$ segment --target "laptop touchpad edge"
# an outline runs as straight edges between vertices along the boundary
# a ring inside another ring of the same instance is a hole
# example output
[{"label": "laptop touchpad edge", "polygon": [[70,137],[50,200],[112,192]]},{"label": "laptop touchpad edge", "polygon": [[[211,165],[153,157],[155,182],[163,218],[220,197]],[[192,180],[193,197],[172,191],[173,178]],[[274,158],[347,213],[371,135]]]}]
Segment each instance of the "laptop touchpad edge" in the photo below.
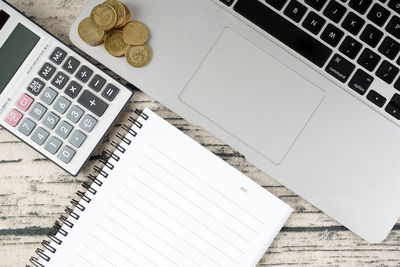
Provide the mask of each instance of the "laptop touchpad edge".
[{"label": "laptop touchpad edge", "polygon": [[312,116],[324,97],[323,91],[229,28],[226,28],[180,95],[180,100],[246,145],[276,164],[280,164]]}]

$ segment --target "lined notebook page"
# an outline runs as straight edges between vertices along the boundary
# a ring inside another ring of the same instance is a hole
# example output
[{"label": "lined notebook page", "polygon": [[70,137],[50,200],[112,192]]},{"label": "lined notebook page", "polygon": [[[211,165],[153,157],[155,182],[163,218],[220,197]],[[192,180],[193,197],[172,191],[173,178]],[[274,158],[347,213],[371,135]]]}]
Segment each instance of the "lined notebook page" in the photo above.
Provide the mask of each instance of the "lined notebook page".
[{"label": "lined notebook page", "polygon": [[109,160],[115,167],[107,179],[101,179],[105,183],[100,187],[93,185],[97,192],[94,196],[87,194],[92,199],[91,203],[79,202],[87,208],[84,212],[74,211],[81,216],[78,220],[70,219],[74,224],[73,228],[63,227],[69,234],[64,238],[61,246],[54,245],[57,250],[54,254],[47,252],[51,259],[48,263],[41,261],[46,266],[218,266],[255,266],[292,212],[291,208],[268,192],[152,112],[147,109],[143,112],[149,116],[148,120],[138,119],[143,125],[142,129],[133,128],[138,133],[124,154],[118,153],[121,158],[119,162]]}]

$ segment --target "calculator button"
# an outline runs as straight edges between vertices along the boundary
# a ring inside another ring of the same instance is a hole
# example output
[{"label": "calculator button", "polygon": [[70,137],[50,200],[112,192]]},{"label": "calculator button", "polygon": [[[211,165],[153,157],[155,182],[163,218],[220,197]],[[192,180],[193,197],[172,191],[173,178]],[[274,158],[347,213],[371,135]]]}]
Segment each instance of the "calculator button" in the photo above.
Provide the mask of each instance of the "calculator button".
[{"label": "calculator button", "polygon": [[72,56],[68,58],[64,64],[63,67],[64,70],[71,74],[73,74],[79,66],[80,64],[80,62]]},{"label": "calculator button", "polygon": [[42,94],[40,98],[45,104],[50,105],[53,103],[58,94],[56,91],[49,87],[47,87]]},{"label": "calculator button", "polygon": [[53,136],[48,140],[48,141],[45,146],[45,149],[49,152],[54,155],[57,153],[60,148],[62,144],[62,142],[57,138]]},{"label": "calculator button", "polygon": [[76,130],[72,135],[70,139],[69,138],[69,143],[73,145],[73,146],[77,148],[81,147],[81,146],[84,142],[86,140],[87,136],[80,131],[78,130]]},{"label": "calculator button", "polygon": [[98,97],[93,94],[87,90],[85,90],[78,100],[79,103],[98,116],[101,117],[104,113],[108,107],[108,104],[107,104]]},{"label": "calculator button", "polygon": [[64,121],[58,126],[58,128],[56,130],[56,134],[60,136],[61,138],[66,139],[70,134],[73,129],[73,126],[68,123]]},{"label": "calculator button", "polygon": [[45,117],[42,123],[44,123],[42,124],[48,128],[48,129],[53,130],[59,121],[60,119],[61,118],[52,112],[49,112]]},{"label": "calculator button", "polygon": [[48,109],[44,107],[44,106],[39,103],[35,103],[30,112],[31,117],[38,121],[40,121]]},{"label": "calculator button", "polygon": [[112,84],[108,84],[104,90],[102,94],[103,97],[110,101],[114,100],[117,95],[118,95],[119,91],[119,89],[113,85]]},{"label": "calculator button", "polygon": [[65,74],[62,72],[58,72],[54,79],[53,79],[52,83],[56,88],[61,89],[65,86],[69,79],[69,77]]},{"label": "calculator button", "polygon": [[50,57],[50,60],[57,64],[58,65],[60,65],[65,58],[67,54],[65,51],[60,48],[57,47],[54,51]]},{"label": "calculator button", "polygon": [[32,94],[36,96],[40,94],[40,93],[43,89],[45,85],[45,83],[40,80],[36,78],[30,83],[30,85],[28,87],[28,91],[32,93]]},{"label": "calculator button", "polygon": [[39,72],[39,76],[46,80],[48,80],[52,77],[56,70],[56,68],[50,64],[46,62]]},{"label": "calculator button", "polygon": [[69,111],[67,115],[67,117],[71,122],[76,123],[80,120],[84,113],[84,111],[77,106],[73,106]]},{"label": "calculator button", "polygon": [[77,71],[76,78],[77,78],[84,83],[85,83],[89,80],[93,73],[93,71],[87,67],[86,66],[82,66],[78,72]]},{"label": "calculator button", "polygon": [[67,99],[64,97],[62,96],[58,98],[58,99],[54,105],[54,109],[60,113],[60,114],[64,114],[71,104],[71,102]]},{"label": "calculator button", "polygon": [[23,111],[27,111],[30,107],[34,100],[26,94],[23,94],[19,99],[16,104],[18,108],[19,108]]},{"label": "calculator button", "polygon": [[102,89],[106,81],[105,79],[98,75],[95,75],[94,77],[89,84],[89,87],[95,91],[98,92]]},{"label": "calculator button", "polygon": [[58,158],[62,161],[67,164],[71,161],[74,156],[76,152],[71,148],[68,146],[64,146],[61,150],[59,154],[58,153]]},{"label": "calculator button", "polygon": [[35,123],[31,120],[27,118],[25,118],[20,125],[18,129],[20,132],[27,136],[29,136],[32,132],[35,127],[36,127],[36,123]]},{"label": "calculator button", "polygon": [[73,99],[77,97],[82,88],[82,86],[76,82],[75,81],[71,81],[71,82],[65,90],[65,93]]},{"label": "calculator button", "polygon": [[46,140],[49,136],[49,133],[45,130],[42,128],[40,127],[36,129],[31,138],[33,141],[39,145],[43,145]]},{"label": "calculator button", "polygon": [[82,121],[81,120],[80,126],[82,129],[89,133],[93,130],[96,125],[98,121],[96,119],[89,115],[86,115]]},{"label": "calculator button", "polygon": [[9,124],[14,127],[18,125],[23,116],[21,113],[14,109],[12,109],[7,115],[5,119],[5,121]]}]

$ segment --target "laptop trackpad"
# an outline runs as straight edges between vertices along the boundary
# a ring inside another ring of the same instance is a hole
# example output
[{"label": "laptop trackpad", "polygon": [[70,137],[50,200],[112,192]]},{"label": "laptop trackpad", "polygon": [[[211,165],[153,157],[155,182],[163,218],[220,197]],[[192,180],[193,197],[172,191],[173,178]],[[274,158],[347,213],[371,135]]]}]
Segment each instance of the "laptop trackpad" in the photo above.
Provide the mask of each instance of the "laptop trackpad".
[{"label": "laptop trackpad", "polygon": [[181,100],[233,136],[276,164],[280,163],[304,128],[307,123],[324,97],[324,92],[284,65],[227,27],[197,71],[180,95]]}]

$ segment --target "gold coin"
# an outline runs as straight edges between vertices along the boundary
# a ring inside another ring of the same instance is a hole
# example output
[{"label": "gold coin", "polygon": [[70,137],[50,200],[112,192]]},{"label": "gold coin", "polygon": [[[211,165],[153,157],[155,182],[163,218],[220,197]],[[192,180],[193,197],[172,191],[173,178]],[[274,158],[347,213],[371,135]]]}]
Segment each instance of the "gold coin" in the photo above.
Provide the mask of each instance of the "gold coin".
[{"label": "gold coin", "polygon": [[123,27],[126,23],[126,11],[125,7],[121,2],[114,0],[109,0],[105,2],[102,4],[107,4],[112,6],[115,10],[117,14],[117,21],[114,27],[115,28],[117,29]]},{"label": "gold coin", "polygon": [[94,27],[90,19],[91,18],[85,18],[85,19],[81,21],[78,27],[78,33],[81,39],[86,43],[90,45],[94,46],[98,45],[102,43],[104,39],[105,33],[104,31],[98,28]]},{"label": "gold coin", "polygon": [[148,37],[149,33],[147,28],[143,23],[136,21],[135,21],[128,23],[123,29],[123,39],[130,45],[135,46],[144,44],[148,39]]},{"label": "gold coin", "polygon": [[123,4],[124,7],[126,11],[126,17],[124,22],[124,26],[125,25],[131,21],[131,12],[129,8],[125,5]]},{"label": "gold coin", "polygon": [[143,67],[149,63],[151,59],[151,51],[148,45],[146,44],[142,44],[144,45],[134,46],[128,46],[126,53],[126,57],[129,64],[133,66],[138,68]]},{"label": "gold coin", "polygon": [[115,9],[110,5],[106,4],[100,4],[93,8],[92,12],[91,13],[90,18],[94,26],[100,29],[104,30],[108,30],[112,28],[116,25],[117,21],[117,13]]},{"label": "gold coin", "polygon": [[127,49],[127,45],[123,39],[122,36],[122,32],[119,30],[115,30],[108,33],[108,34],[105,39],[104,45],[106,50],[113,56],[117,57],[121,57],[124,56]]}]

